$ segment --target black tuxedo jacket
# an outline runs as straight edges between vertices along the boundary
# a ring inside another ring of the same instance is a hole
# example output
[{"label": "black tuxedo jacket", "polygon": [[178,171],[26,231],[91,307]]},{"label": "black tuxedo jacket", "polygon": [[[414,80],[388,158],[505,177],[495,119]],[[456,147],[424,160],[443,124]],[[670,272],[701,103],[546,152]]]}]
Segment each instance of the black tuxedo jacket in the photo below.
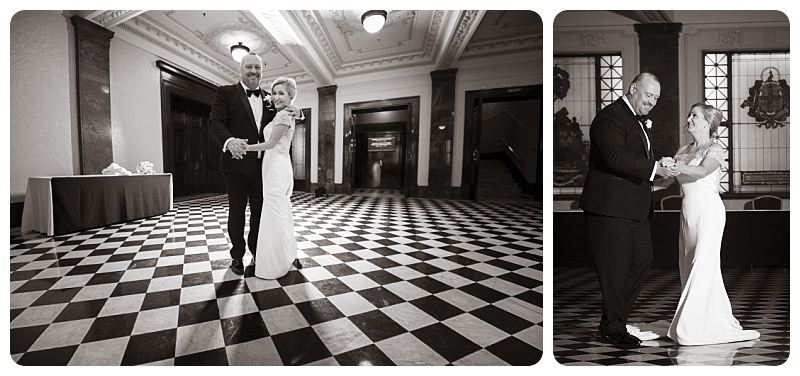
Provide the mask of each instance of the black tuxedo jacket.
[{"label": "black tuxedo jacket", "polygon": [[[220,147],[231,137],[247,139],[249,144],[263,142],[263,128],[275,117],[275,109],[263,100],[265,94],[262,90],[261,96],[263,108],[261,122],[257,126],[246,92],[239,81],[235,84],[218,87],[216,91],[210,117],[209,131],[219,143]],[[249,174],[260,167],[256,152],[248,152],[243,159],[234,159],[230,151],[226,151],[221,155],[220,164],[220,172],[227,173]]]},{"label": "black tuxedo jacket", "polygon": [[652,213],[652,183],[649,179],[657,162],[648,158],[647,143],[643,129],[634,113],[621,97],[600,111],[592,122],[590,129],[590,157],[589,167],[579,205],[584,211],[607,216],[637,220],[647,219]]}]

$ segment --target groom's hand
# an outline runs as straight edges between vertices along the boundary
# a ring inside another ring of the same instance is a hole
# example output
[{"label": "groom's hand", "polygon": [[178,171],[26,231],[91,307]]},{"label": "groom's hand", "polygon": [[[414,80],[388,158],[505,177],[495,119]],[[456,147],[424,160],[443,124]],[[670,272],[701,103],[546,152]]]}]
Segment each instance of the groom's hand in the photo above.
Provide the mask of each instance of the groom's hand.
[{"label": "groom's hand", "polygon": [[284,108],[289,114],[299,120],[303,120],[304,116],[303,118],[302,112],[300,109],[293,105],[288,105]]},{"label": "groom's hand", "polygon": [[680,172],[678,165],[676,164],[665,166],[664,166],[659,163],[657,169],[656,174],[659,175],[663,177],[672,177],[676,176],[681,173]]},{"label": "groom's hand", "polygon": [[242,159],[246,153],[246,149],[247,141],[243,139],[232,139],[228,145],[228,149],[231,153],[234,159]]}]

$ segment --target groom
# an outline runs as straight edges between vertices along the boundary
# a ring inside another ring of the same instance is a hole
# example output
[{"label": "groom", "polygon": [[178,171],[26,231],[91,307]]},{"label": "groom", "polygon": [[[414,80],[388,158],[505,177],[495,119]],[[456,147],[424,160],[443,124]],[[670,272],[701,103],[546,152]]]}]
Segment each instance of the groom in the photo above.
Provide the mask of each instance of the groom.
[{"label": "groom", "polygon": [[[220,161],[220,170],[223,174],[229,201],[228,233],[232,244],[230,255],[232,259],[230,270],[239,276],[244,273],[243,257],[245,253],[245,213],[249,198],[250,206],[250,230],[248,235],[247,244],[255,262],[256,249],[263,198],[261,163],[261,153],[245,153],[245,145],[263,142],[263,129],[275,116],[275,109],[267,99],[266,92],[260,89],[262,74],[262,59],[252,52],[242,58],[240,69],[241,81],[232,85],[220,86],[216,91],[210,117],[209,132],[217,139],[223,150]],[[297,107],[287,105],[287,111],[294,113]]]},{"label": "groom", "polygon": [[628,93],[600,111],[594,119],[590,128],[590,162],[579,206],[585,213],[593,256],[602,294],[602,315],[599,328],[602,341],[621,348],[634,348],[640,346],[641,340],[627,332],[626,324],[652,261],[652,246],[650,232],[650,220],[653,214],[652,197],[652,182],[656,175],[668,177],[677,175],[677,167],[664,167],[654,159],[647,126],[644,118],[656,104],[660,94],[660,84],[655,74],[641,73],[635,77],[628,89]]}]

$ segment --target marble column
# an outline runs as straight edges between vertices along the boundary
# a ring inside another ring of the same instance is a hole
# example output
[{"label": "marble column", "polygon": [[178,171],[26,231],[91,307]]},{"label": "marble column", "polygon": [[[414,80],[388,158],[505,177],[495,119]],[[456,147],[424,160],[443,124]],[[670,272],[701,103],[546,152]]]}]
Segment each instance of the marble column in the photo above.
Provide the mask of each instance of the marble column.
[{"label": "marble column", "polygon": [[434,198],[454,198],[457,191],[451,187],[451,176],[452,172],[455,96],[455,84],[457,68],[433,71],[430,73],[432,81],[430,146],[429,162],[428,185],[424,196]]},{"label": "marble column", "polygon": [[110,74],[109,55],[110,41],[114,33],[94,23],[77,16],[72,16],[71,21],[74,28],[76,55],[76,78],[79,144],[80,173],[84,175],[89,174],[101,174],[103,169],[113,162],[111,110],[110,112]]},{"label": "marble column", "polygon": [[335,151],[335,129],[336,107],[336,97],[337,85],[331,85],[317,88],[319,105],[318,112],[318,165],[317,170],[318,178],[316,187],[325,187],[328,193],[334,193]]},{"label": "marble column", "polygon": [[[658,77],[661,87],[661,94],[657,104],[647,117],[653,121],[653,126],[650,132],[650,136],[654,154],[657,159],[667,155],[674,155],[680,145],[680,135],[685,117],[680,111],[679,70],[680,66],[679,51],[679,40],[683,25],[679,23],[654,23],[652,24],[638,24],[633,26],[638,35],[640,55],[640,72],[649,72],[654,74]],[[657,192],[654,196],[657,208],[661,197],[668,195],[678,194],[677,185],[673,185],[667,190]]]}]

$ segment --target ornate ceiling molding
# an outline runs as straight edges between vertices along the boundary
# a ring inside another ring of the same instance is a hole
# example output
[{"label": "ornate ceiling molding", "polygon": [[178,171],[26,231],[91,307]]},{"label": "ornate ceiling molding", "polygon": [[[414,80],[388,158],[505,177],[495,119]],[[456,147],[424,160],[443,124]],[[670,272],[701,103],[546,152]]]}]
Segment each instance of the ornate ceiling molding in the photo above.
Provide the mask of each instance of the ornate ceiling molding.
[{"label": "ornate ceiling molding", "polygon": [[542,35],[518,38],[511,38],[504,40],[486,42],[476,43],[472,43],[467,46],[464,51],[464,54],[488,50],[499,49],[514,46],[529,46],[533,47],[537,45],[541,48],[542,46]]},{"label": "ornate ceiling molding", "polygon": [[447,42],[448,47],[437,65],[437,69],[443,69],[452,67],[452,64],[457,61],[464,50],[468,42],[486,11],[472,10],[461,11],[456,29],[451,37]]},{"label": "ornate ceiling molding", "polygon": [[[541,45],[538,47],[532,46],[524,47],[510,48],[506,48],[502,49],[502,55],[504,56],[520,54],[530,54],[538,52],[541,53],[542,49]],[[494,57],[498,56],[498,51],[494,50],[485,50],[487,51],[471,52],[468,54],[465,52],[458,61],[464,61],[477,59],[490,57]]]},{"label": "ornate ceiling molding", "polygon": [[645,23],[672,23],[673,21],[667,12],[662,10],[639,10],[633,11],[639,18],[640,22]]},{"label": "ornate ceiling molding", "polygon": [[309,27],[312,32],[317,44],[322,50],[327,59],[328,63],[330,64],[334,71],[339,70],[341,67],[340,61],[329,41],[323,29],[317,20],[313,11],[305,10],[302,13],[302,18]]},{"label": "ornate ceiling molding", "polygon": [[387,65],[369,64],[367,63],[361,64],[357,67],[352,67],[346,71],[337,74],[337,78],[351,77],[363,74],[374,73],[393,70],[403,68],[412,68],[422,66],[427,66],[432,63],[429,61],[421,61],[414,63],[407,63],[400,65]]},{"label": "ornate ceiling molding", "polygon": [[[504,31],[471,42],[487,11],[475,10],[390,11],[386,23],[406,32],[413,29],[415,45],[383,50],[370,49],[368,53],[352,54],[345,43],[340,44],[340,37],[363,38],[367,35],[356,18],[357,11],[274,10],[230,12],[223,17],[209,18],[214,24],[202,24],[201,11],[154,11],[137,16],[117,26],[132,36],[153,45],[153,52],[173,59],[189,61],[198,69],[207,71],[219,77],[234,80],[239,78],[238,66],[230,59],[229,49],[221,40],[226,40],[225,33],[239,32],[258,42],[250,49],[261,55],[270,55],[274,60],[264,73],[273,78],[282,75],[294,77],[299,82],[313,82],[317,85],[333,85],[337,78],[398,69],[429,67],[433,70],[453,67],[461,60],[513,55],[518,59],[520,54],[541,52],[541,31],[509,32],[511,26],[503,25]],[[85,11],[101,22],[110,22],[130,16],[130,11]],[[496,20],[498,14],[492,14],[491,20]]]},{"label": "ornate ceiling molding", "polygon": [[276,10],[267,10],[252,13],[255,17],[272,36],[277,44],[281,46],[280,51],[284,52],[289,60],[297,62],[301,68],[312,76],[319,85],[328,85],[332,84],[334,78],[325,64],[325,60],[319,56],[309,43],[304,29],[299,26],[297,22],[303,22],[296,19],[296,13],[287,12],[283,13]]},{"label": "ornate ceiling molding", "polygon": [[145,12],[141,10],[99,10],[91,14],[86,18],[106,28],[110,28],[118,25]]},{"label": "ornate ceiling molding", "polygon": [[444,11],[440,10],[435,10],[433,20],[432,18],[428,39],[422,56],[432,56],[432,52],[441,30],[443,17],[444,17]]},{"label": "ornate ceiling molding", "polygon": [[[345,64],[335,51],[313,11],[302,11],[303,20],[312,32],[318,47],[322,50],[328,62],[335,72],[337,77],[346,77],[361,73],[381,71],[392,69],[412,67],[431,63],[432,50],[440,33],[441,24],[445,12],[437,9],[434,13],[424,50],[405,55],[374,59],[357,63]],[[413,22],[416,18],[416,11],[406,11],[390,14],[389,18],[393,23],[400,22],[404,23]],[[352,26],[342,25],[334,20],[340,33],[347,33],[355,30]],[[343,11],[331,11],[332,16],[343,19]]]},{"label": "ornate ceiling molding", "polygon": [[149,42],[162,48],[187,60],[193,61],[205,67],[209,70],[218,72],[222,75],[236,80],[240,78],[239,72],[231,69],[227,66],[218,62],[217,60],[169,33],[152,23],[142,17],[135,17],[132,21],[121,24],[119,27]]},{"label": "ornate ceiling molding", "polygon": [[[345,36],[352,36],[355,31],[364,31],[359,18],[357,24],[346,18],[347,12],[343,10],[331,10],[330,13],[332,22],[335,24],[339,33]],[[404,11],[391,11],[387,16],[384,27],[390,26],[396,23],[401,23],[408,26],[416,17],[417,11],[413,10],[406,10]]]}]

